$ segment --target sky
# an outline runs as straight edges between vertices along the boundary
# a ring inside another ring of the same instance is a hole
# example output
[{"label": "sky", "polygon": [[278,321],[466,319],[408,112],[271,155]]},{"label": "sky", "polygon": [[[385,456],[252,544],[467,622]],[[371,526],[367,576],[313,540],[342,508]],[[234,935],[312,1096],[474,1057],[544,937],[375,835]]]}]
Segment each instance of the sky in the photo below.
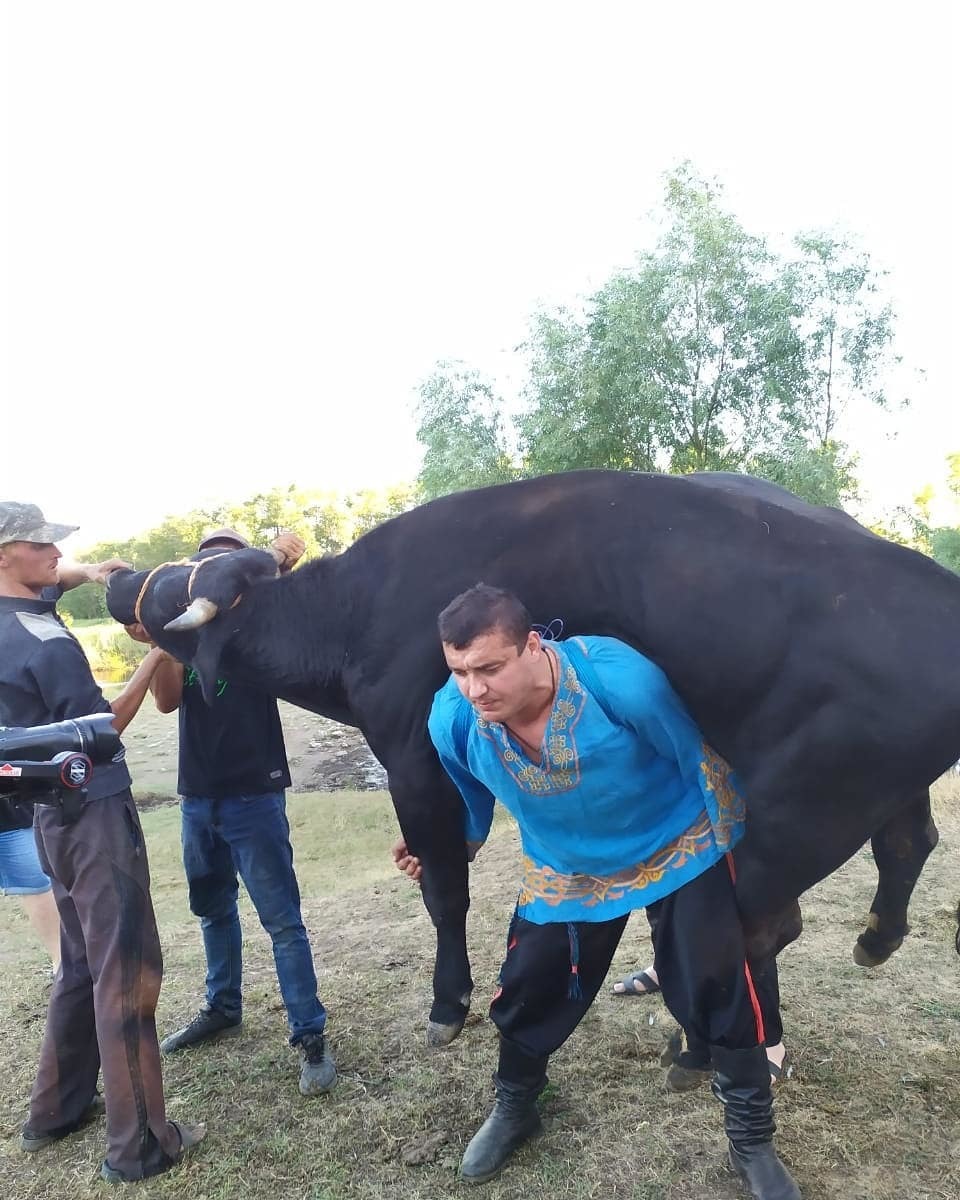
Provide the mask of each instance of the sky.
[{"label": "sky", "polygon": [[853,234],[886,272],[904,365],[889,390],[911,396],[911,407],[883,416],[858,412],[845,433],[859,452],[867,505],[909,504],[919,487],[943,479],[945,454],[960,450],[960,400],[953,342],[958,318],[956,25],[942,3],[693,3],[429,3],[340,5],[168,0],[163,4],[49,2],[6,6],[5,182],[3,463],[1,493],[40,504],[51,519],[82,525],[70,545],[128,535],[179,511],[286,483],[343,492],[411,479],[420,465],[413,410],[417,387],[439,360],[464,360],[515,391],[523,375],[522,343],[532,311],[582,298],[649,244],[648,215],[661,198],[663,174],[685,159],[725,184],[727,204],[750,230],[779,239],[813,227]]}]

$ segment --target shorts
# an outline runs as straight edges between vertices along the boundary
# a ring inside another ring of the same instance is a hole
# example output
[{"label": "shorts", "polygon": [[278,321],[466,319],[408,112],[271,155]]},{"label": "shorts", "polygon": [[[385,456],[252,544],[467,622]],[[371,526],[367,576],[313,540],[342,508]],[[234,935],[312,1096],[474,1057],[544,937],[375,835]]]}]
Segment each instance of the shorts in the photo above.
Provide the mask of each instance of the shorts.
[{"label": "shorts", "polygon": [[41,894],[50,890],[51,882],[40,865],[33,827],[25,829],[18,829],[0,833],[0,893],[11,895],[24,895]]}]

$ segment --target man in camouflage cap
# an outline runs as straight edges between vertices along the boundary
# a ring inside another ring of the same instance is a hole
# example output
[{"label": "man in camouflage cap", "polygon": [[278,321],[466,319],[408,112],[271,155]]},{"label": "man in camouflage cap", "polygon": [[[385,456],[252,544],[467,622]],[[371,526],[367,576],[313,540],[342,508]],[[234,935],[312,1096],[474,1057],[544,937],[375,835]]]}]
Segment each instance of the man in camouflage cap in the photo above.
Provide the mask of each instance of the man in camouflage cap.
[{"label": "man in camouflage cap", "polygon": [[[154,1016],[162,973],[161,951],[150,895],[146,850],[122,749],[114,760],[95,769],[78,813],[66,811],[53,800],[36,804],[35,829],[41,867],[51,878],[61,924],[61,967],[53,987],[29,1115],[19,1141],[23,1151],[34,1152],[69,1135],[107,1107],[107,1155],[100,1172],[109,1182],[134,1181],[165,1171],[203,1137],[204,1129],[167,1121]],[[82,648],[57,615],[55,603],[64,590],[87,581],[103,581],[120,560],[63,566],[56,542],[77,527],[47,522],[37,506],[8,500],[0,503],[0,725],[33,726],[99,712],[113,712],[115,729],[121,733],[137,711],[165,653],[151,649],[119,695],[109,704],[95,681]],[[101,1067],[105,1084],[102,1101],[95,1090]]]}]

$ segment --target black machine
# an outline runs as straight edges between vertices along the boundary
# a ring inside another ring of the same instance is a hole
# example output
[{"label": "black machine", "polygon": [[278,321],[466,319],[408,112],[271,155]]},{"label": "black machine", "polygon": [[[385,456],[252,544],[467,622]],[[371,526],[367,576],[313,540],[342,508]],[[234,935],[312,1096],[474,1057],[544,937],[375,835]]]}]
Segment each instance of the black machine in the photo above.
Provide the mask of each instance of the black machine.
[{"label": "black machine", "polygon": [[82,802],[95,765],[111,761],[121,750],[120,738],[113,727],[113,713],[98,713],[52,724],[29,727],[0,727],[0,794],[12,794],[18,801],[58,805],[62,808],[65,820],[74,819]]}]

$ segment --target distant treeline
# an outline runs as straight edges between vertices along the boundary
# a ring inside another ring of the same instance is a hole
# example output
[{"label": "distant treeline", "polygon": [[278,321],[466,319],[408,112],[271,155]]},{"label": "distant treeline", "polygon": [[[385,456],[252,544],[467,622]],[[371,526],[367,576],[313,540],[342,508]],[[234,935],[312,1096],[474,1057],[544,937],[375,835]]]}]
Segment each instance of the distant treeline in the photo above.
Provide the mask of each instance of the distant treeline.
[{"label": "distant treeline", "polygon": [[[304,560],[328,553],[338,553],[380,522],[415,506],[418,494],[416,484],[402,484],[381,490],[365,490],[343,496],[295,487],[278,487],[245,500],[166,517],[161,524],[125,540],[100,542],[83,553],[84,560],[95,562],[117,557],[130,562],[139,570],[193,556],[202,537],[213,528],[226,526],[237,529],[255,546],[267,546],[283,530],[293,531],[303,538],[307,547]],[[107,619],[103,587],[87,585],[65,594],[58,607],[74,619]]]}]

